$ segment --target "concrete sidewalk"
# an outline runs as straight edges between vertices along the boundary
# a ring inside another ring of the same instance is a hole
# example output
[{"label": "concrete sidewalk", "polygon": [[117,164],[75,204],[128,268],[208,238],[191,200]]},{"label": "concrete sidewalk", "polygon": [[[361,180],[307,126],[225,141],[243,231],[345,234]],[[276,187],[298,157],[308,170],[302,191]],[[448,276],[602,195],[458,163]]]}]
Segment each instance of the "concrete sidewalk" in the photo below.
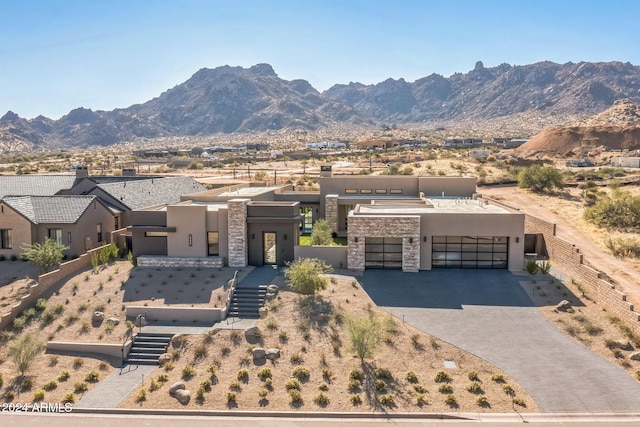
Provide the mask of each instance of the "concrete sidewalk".
[{"label": "concrete sidewalk", "polygon": [[122,369],[118,368],[102,381],[93,389],[83,396],[79,402],[74,406],[80,408],[116,408],[121,401],[144,382],[145,386],[149,383],[148,375],[159,367],[158,366],[140,365],[126,365]]}]

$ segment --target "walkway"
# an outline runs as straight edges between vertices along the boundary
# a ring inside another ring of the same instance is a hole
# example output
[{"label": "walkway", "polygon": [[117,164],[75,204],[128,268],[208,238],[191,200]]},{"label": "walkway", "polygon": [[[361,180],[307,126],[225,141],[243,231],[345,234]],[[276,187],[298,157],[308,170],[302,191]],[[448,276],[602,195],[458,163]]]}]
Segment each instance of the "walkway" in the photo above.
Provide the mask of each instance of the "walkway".
[{"label": "walkway", "polygon": [[416,273],[404,273],[397,271],[367,270],[361,280],[364,288],[376,303],[410,324],[430,334],[470,352],[492,363],[515,379],[534,398],[541,412],[640,412],[640,384],[620,368],[592,352],[561,332],[540,313],[519,283],[521,277],[503,270],[435,270]]},{"label": "walkway", "polygon": [[118,368],[102,381],[93,389],[83,396],[79,402],[74,406],[80,408],[116,408],[120,402],[124,400],[127,396],[144,382],[146,386],[149,381],[147,378],[158,366],[143,365],[127,365],[121,370]]}]

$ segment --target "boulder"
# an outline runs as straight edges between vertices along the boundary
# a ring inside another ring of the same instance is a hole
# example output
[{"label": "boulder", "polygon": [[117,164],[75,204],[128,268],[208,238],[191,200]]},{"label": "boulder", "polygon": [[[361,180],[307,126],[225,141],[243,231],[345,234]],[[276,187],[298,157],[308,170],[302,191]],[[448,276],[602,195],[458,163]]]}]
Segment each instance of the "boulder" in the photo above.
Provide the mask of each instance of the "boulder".
[{"label": "boulder", "polygon": [[262,334],[260,330],[257,326],[253,326],[248,328],[245,330],[245,337],[249,339],[254,338],[259,338],[263,335]]},{"label": "boulder", "polygon": [[275,299],[276,295],[275,293],[266,293],[265,295],[265,299],[266,301],[270,301],[274,299]]},{"label": "boulder", "polygon": [[621,350],[633,350],[633,347],[628,339],[617,339],[619,340],[615,340],[615,347]]},{"label": "boulder", "polygon": [[266,353],[264,348],[260,347],[255,347],[257,348],[252,349],[252,355],[253,359],[260,359],[264,358]]},{"label": "boulder", "polygon": [[185,405],[189,403],[190,399],[190,391],[188,390],[182,389],[178,389],[178,390],[174,392],[174,396],[181,404]]},{"label": "boulder", "polygon": [[268,314],[268,308],[264,307],[260,307],[258,311],[259,315],[259,318],[262,319],[266,318]]},{"label": "boulder", "polygon": [[168,353],[165,353],[161,355],[158,360],[159,364],[161,367],[172,360],[172,356]]},{"label": "boulder", "polygon": [[266,358],[270,360],[276,360],[280,358],[280,350],[276,348],[269,348],[271,349],[267,349],[265,353]]},{"label": "boulder", "polygon": [[171,343],[172,347],[176,348],[181,346],[182,344],[182,334],[175,334],[171,339]]},{"label": "boulder", "polygon": [[177,382],[176,382],[169,387],[169,393],[172,397],[178,390],[183,390],[185,389],[185,385],[184,382],[180,381],[179,381]]},{"label": "boulder", "polygon": [[266,293],[270,293],[277,294],[279,289],[279,287],[278,286],[274,284],[270,284],[269,286],[268,284],[266,291],[268,292]]},{"label": "boulder", "polygon": [[105,316],[103,312],[99,311],[95,311],[92,316],[92,322],[96,323],[100,323],[103,321]]},{"label": "boulder", "polygon": [[564,300],[557,304],[556,309],[556,310],[564,312],[572,312],[573,310],[571,305],[568,300]]},{"label": "boulder", "polygon": [[640,361],[640,351],[635,351],[637,352],[634,352],[629,355],[629,359],[636,361]]},{"label": "boulder", "polygon": [[107,319],[107,323],[115,326],[119,325],[120,321],[117,317],[111,317]]}]

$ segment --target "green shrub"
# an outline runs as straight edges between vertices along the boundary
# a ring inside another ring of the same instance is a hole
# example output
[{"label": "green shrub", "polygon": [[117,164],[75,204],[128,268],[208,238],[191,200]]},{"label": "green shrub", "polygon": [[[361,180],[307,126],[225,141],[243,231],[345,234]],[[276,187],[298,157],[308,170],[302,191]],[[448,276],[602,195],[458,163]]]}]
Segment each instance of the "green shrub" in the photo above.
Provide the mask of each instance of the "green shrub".
[{"label": "green shrub", "polygon": [[441,383],[450,382],[452,379],[450,375],[447,372],[443,371],[439,371],[436,375],[434,380],[435,380],[436,383]]},{"label": "green shrub", "polygon": [[329,404],[330,402],[329,396],[322,392],[321,392],[314,396],[313,401],[320,406],[325,406]]},{"label": "green shrub", "polygon": [[46,309],[47,301],[46,299],[40,298],[36,301],[35,309],[38,311],[43,311]]},{"label": "green shrub", "polygon": [[287,391],[292,390],[300,390],[301,387],[299,381],[295,379],[292,378],[292,379],[287,380],[285,384],[285,387]]},{"label": "green shrub", "polygon": [[352,404],[355,405],[359,405],[363,402],[362,401],[360,394],[354,393],[353,393],[349,395],[349,399]]},{"label": "green shrub", "polygon": [[380,392],[386,390],[386,383],[382,380],[376,380],[375,385],[375,389]]},{"label": "green shrub", "polygon": [[58,381],[61,382],[67,381],[70,377],[70,372],[66,370],[63,370],[58,377]]},{"label": "green shrub", "polygon": [[44,400],[45,395],[45,391],[41,389],[34,392],[33,396],[33,400],[36,401],[40,401]]},{"label": "green shrub", "polygon": [[453,394],[449,394],[445,397],[444,402],[444,403],[448,405],[453,406],[457,405],[457,401],[454,395]]},{"label": "green shrub", "polygon": [[230,382],[229,386],[229,390],[234,391],[240,391],[242,390],[242,386],[240,382],[238,380],[234,380]]},{"label": "green shrub", "polygon": [[228,404],[232,404],[236,403],[237,399],[237,393],[231,391],[227,393],[227,402]]},{"label": "green shrub", "polygon": [[508,395],[513,396],[515,393],[514,389],[508,384],[504,384],[503,387],[503,391]]},{"label": "green shrub", "polygon": [[364,377],[364,375],[363,371],[355,369],[349,372],[349,379],[357,380],[362,381]]},{"label": "green shrub", "polygon": [[303,366],[296,366],[292,372],[292,376],[300,381],[304,382],[308,380],[310,376],[310,371],[307,367]]},{"label": "green shrub", "polygon": [[347,385],[348,390],[352,391],[360,388],[361,386],[361,381],[359,380],[354,379],[350,379]]},{"label": "green shrub", "polygon": [[248,379],[249,375],[248,370],[245,368],[243,368],[239,370],[237,374],[237,379],[243,381]]},{"label": "green shrub", "polygon": [[295,404],[302,403],[303,401],[302,395],[300,391],[296,389],[292,389],[287,393],[289,394],[291,403]]},{"label": "green shrub", "polygon": [[518,397],[514,397],[512,400],[513,403],[522,407],[526,407],[526,403],[524,399]]},{"label": "green shrub", "polygon": [[67,392],[69,393],[64,394],[62,401],[64,403],[74,403],[75,401],[75,397],[73,393],[71,392]]},{"label": "green shrub", "polygon": [[18,331],[19,332],[23,330],[26,326],[26,320],[22,317],[18,317],[14,319],[12,325],[14,330]]},{"label": "green shrub", "polygon": [[392,377],[391,373],[388,369],[378,368],[379,369],[375,369],[374,374],[376,378],[383,379],[392,379]]},{"label": "green shrub", "polygon": [[466,388],[466,389],[468,392],[477,394],[482,392],[481,383],[478,381],[473,381],[467,385]]},{"label": "green shrub", "polygon": [[56,389],[58,385],[58,382],[54,380],[51,380],[47,382],[42,386],[44,390],[49,391]]},{"label": "green shrub", "polygon": [[142,402],[146,400],[146,391],[143,387],[142,389],[139,389],[135,396],[135,402],[138,403]]},{"label": "green shrub", "polygon": [[417,383],[418,381],[418,379],[416,374],[414,371],[410,370],[405,373],[405,379],[410,383]]},{"label": "green shrub", "polygon": [[378,402],[383,405],[388,406],[393,406],[395,403],[394,398],[392,394],[386,393],[387,394],[382,394],[378,396]]},{"label": "green shrub", "polygon": [[97,371],[93,370],[92,370],[85,375],[85,381],[91,383],[93,383],[99,381],[99,374]]},{"label": "green shrub", "polygon": [[536,260],[535,259],[531,259],[529,260],[528,260],[526,265],[526,269],[529,274],[534,275],[536,274],[539,268],[539,267]]},{"label": "green shrub", "polygon": [[495,382],[501,383],[505,381],[504,378],[505,377],[501,374],[494,374],[491,376],[491,380]]},{"label": "green shrub", "polygon": [[428,402],[426,396],[426,394],[422,393],[416,393],[415,398],[416,396],[416,403],[418,406],[422,406],[427,404]]},{"label": "green shrub", "polygon": [[476,398],[476,403],[478,406],[485,407],[489,406],[489,403],[487,398],[485,395],[481,395]]},{"label": "green shrub", "polygon": [[451,385],[447,383],[444,383],[439,386],[439,392],[444,394],[448,394],[453,393],[453,388]]},{"label": "green shrub", "polygon": [[74,385],[74,391],[77,393],[83,392],[88,390],[88,384],[85,382],[76,382]]},{"label": "green shrub", "polygon": [[425,387],[420,384],[415,384],[413,387],[416,392],[419,393],[423,394],[428,392],[428,391]]},{"label": "green shrub", "polygon": [[263,367],[257,372],[257,376],[262,380],[264,380],[268,378],[272,378],[272,373],[270,368],[268,367]]},{"label": "green shrub", "polygon": [[192,364],[188,364],[183,367],[183,368],[181,372],[182,374],[182,378],[187,379],[188,379],[194,376],[196,372],[195,368]]},{"label": "green shrub", "polygon": [[518,186],[521,188],[530,189],[535,192],[541,192],[550,191],[555,188],[561,188],[564,186],[562,173],[553,166],[548,166],[532,165],[532,166],[524,168],[518,173]]}]

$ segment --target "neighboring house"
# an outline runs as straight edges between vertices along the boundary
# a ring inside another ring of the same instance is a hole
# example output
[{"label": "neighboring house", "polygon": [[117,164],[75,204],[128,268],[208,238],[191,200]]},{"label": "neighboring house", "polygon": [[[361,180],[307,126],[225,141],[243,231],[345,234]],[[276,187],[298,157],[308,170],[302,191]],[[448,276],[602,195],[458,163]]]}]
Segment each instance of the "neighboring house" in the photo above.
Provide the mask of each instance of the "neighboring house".
[{"label": "neighboring house", "polygon": [[640,168],[640,157],[613,157],[611,160],[611,166],[617,167]]},{"label": "neighboring house", "polygon": [[50,196],[58,194],[70,192],[76,181],[76,175],[33,175],[4,175],[0,176],[0,199],[7,195],[20,196]]},{"label": "neighboring house", "polygon": [[491,154],[490,150],[487,150],[480,149],[476,150],[470,150],[470,158],[478,160],[485,160]]},{"label": "neighboring house", "polygon": [[405,271],[428,270],[432,268],[492,268],[522,271],[524,263],[524,213],[477,198],[474,178],[453,177],[381,176],[331,176],[330,167],[323,167],[321,174],[319,192],[294,192],[291,185],[272,187],[241,185],[184,196],[181,202],[132,211],[132,232],[134,255],[194,259],[216,266],[223,265],[238,267],[269,264],[282,265],[293,259],[300,232],[309,230],[307,222],[325,218],[336,235],[346,236],[348,244],[347,268],[358,270],[369,268],[400,268]]},{"label": "neighboring house", "polygon": [[25,246],[38,242],[43,242],[47,237],[54,239],[59,243],[70,248],[64,252],[69,257],[76,257],[90,249],[110,242],[110,234],[114,229],[114,217],[110,209],[96,196],[7,196],[0,200],[0,255],[7,257],[14,255],[18,256],[22,253]]}]

